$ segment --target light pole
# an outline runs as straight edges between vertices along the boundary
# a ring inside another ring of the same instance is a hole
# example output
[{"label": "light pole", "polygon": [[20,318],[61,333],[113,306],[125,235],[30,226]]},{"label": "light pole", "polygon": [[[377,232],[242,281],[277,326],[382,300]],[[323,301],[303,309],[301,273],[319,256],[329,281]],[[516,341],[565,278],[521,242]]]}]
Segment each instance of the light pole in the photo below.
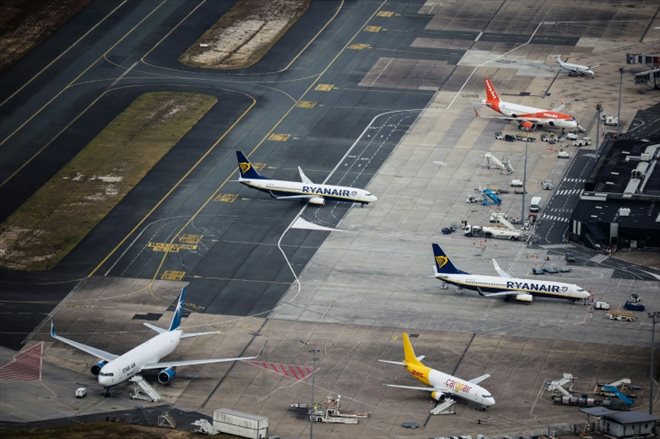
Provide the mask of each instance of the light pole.
[{"label": "light pole", "polygon": [[525,204],[526,182],[526,174],[527,160],[528,146],[526,141],[525,143],[525,153],[524,160],[523,175],[522,198],[521,216],[520,218],[523,226],[525,223]]},{"label": "light pole", "polygon": [[596,107],[597,111],[597,123],[596,140],[596,144],[597,152],[599,151],[600,147],[599,139],[600,129],[601,114],[602,110],[602,106],[599,102]]},{"label": "light pole", "polygon": [[651,355],[649,381],[649,414],[652,415],[653,413],[653,387],[655,371],[655,332],[655,324],[659,316],[660,318],[660,312],[649,312],[648,315],[652,320],[652,328],[651,351]]},{"label": "light pole", "polygon": [[619,69],[620,74],[619,91],[618,103],[617,118],[617,139],[619,139],[621,134],[621,110],[622,88],[622,81],[623,77],[624,69],[625,68],[621,67]]},{"label": "light pole", "polygon": [[315,382],[315,378],[320,349],[314,348],[309,351],[312,355],[313,363],[312,378],[311,401],[309,410],[310,432],[310,439],[314,438],[313,437],[313,429],[314,419],[313,421],[314,413],[314,398]]}]

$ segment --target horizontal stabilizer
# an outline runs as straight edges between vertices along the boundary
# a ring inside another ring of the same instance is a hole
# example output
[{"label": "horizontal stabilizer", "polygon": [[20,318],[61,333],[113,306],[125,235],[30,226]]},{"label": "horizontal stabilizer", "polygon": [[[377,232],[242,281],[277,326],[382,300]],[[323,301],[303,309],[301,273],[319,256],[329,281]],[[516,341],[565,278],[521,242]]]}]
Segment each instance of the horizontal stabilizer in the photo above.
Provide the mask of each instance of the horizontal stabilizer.
[{"label": "horizontal stabilizer", "polygon": [[490,374],[487,374],[480,376],[473,379],[469,380],[469,382],[474,384],[478,384],[487,379],[490,377]]},{"label": "horizontal stabilizer", "polygon": [[143,322],[143,325],[149,328],[158,333],[168,332],[166,330],[155,325],[145,322]]},{"label": "horizontal stabilizer", "polygon": [[397,365],[406,366],[406,363],[401,361],[395,361],[378,359],[377,361],[384,363],[393,364]]}]

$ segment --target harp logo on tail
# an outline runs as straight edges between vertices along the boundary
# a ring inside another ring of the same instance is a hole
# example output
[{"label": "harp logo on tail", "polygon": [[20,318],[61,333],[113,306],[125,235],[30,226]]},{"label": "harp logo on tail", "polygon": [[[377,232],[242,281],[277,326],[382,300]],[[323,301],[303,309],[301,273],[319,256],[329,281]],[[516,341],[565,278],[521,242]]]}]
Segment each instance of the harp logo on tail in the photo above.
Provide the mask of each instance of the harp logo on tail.
[{"label": "harp logo on tail", "polygon": [[436,256],[435,259],[438,268],[441,268],[448,263],[448,257],[446,256]]},{"label": "harp logo on tail", "polygon": [[244,174],[248,172],[252,167],[252,165],[248,162],[240,162],[239,165],[241,172],[242,173]]}]

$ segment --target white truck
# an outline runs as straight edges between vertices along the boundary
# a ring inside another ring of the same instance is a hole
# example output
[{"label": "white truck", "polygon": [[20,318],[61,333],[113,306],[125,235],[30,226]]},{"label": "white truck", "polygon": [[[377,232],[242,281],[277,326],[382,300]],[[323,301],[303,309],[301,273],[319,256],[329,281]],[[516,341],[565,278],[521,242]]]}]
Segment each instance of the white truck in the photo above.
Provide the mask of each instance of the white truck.
[{"label": "white truck", "polygon": [[517,230],[513,230],[504,227],[490,226],[474,226],[470,224],[466,224],[464,227],[464,235],[468,237],[475,237],[494,238],[501,239],[518,240],[522,238],[522,233]]},{"label": "white truck", "polygon": [[531,198],[529,209],[530,213],[535,213],[533,214],[539,213],[542,200],[542,197],[538,196],[536,196]]}]

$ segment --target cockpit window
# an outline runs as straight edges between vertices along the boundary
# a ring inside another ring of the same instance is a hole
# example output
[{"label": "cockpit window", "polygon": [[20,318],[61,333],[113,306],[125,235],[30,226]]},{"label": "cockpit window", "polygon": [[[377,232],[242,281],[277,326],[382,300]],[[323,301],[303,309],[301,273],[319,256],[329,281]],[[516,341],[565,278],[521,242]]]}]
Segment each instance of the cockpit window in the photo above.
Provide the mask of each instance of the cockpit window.
[{"label": "cockpit window", "polygon": [[114,373],[99,373],[100,376],[109,377],[113,377],[114,375]]},{"label": "cockpit window", "polygon": [[482,397],[485,398],[492,398],[492,395],[488,394],[482,394]]},{"label": "cockpit window", "polygon": [[581,288],[577,288],[577,291],[580,292],[584,291],[585,290]]}]

